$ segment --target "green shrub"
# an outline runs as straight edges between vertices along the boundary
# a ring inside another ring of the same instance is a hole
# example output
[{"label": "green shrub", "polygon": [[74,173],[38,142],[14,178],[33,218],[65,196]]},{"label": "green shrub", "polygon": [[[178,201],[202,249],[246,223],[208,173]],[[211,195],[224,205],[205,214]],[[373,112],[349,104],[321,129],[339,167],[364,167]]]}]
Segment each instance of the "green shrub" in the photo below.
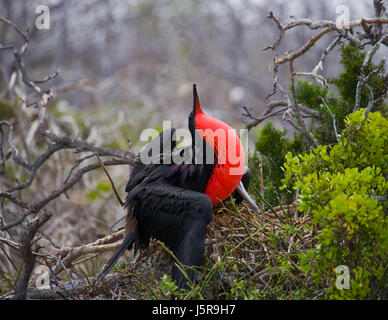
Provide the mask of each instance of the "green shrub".
[{"label": "green shrub", "polygon": [[[295,87],[296,101],[312,111],[310,129],[321,145],[327,145],[337,143],[337,139],[333,125],[333,115],[336,121],[337,134],[341,134],[345,127],[345,119],[354,109],[356,89],[361,69],[366,53],[353,46],[349,45],[340,47],[341,58],[340,63],[343,69],[338,76],[327,81],[335,88],[335,93],[329,89],[305,80],[298,80]],[[254,194],[259,202],[258,192],[259,188],[259,155],[263,162],[264,198],[272,205],[276,205],[280,202],[292,202],[293,194],[287,194],[278,188],[282,185],[281,180],[285,177],[281,168],[287,153],[300,154],[305,152],[308,148],[301,134],[294,134],[293,138],[286,138],[286,131],[277,130],[269,123],[259,131],[255,145],[255,154],[249,158],[249,165],[251,172],[251,183],[250,192]],[[372,90],[375,99],[371,111],[379,111],[385,114],[387,109],[382,98],[388,87],[385,75],[385,63],[383,59],[379,64],[367,63],[365,70],[365,74],[373,72],[368,78],[367,83]],[[384,159],[373,157],[368,157],[368,149],[363,152],[355,150],[355,154],[364,156],[362,161],[366,161],[371,166],[375,160],[379,161]],[[361,91],[360,105],[367,105],[369,100],[369,93],[364,87]],[[364,148],[362,142],[359,147]]]},{"label": "green shrub", "polygon": [[226,299],[231,300],[255,300],[262,299],[264,298],[264,294],[257,288],[248,284],[246,281],[240,281],[234,280],[230,292],[226,297]]},{"label": "green shrub", "polygon": [[275,205],[279,204],[279,199],[289,202],[292,197],[289,193],[279,191],[279,188],[282,184],[282,180],[284,177],[282,166],[285,161],[285,156],[288,152],[297,153],[302,153],[306,148],[303,138],[300,134],[294,134],[293,139],[287,138],[286,135],[286,130],[281,131],[277,129],[269,121],[258,133],[255,145],[255,155],[250,158],[249,164],[252,180],[251,178],[250,190],[255,196],[257,201],[261,201],[258,195],[260,182],[258,178],[259,176],[259,153],[262,161],[262,165],[264,184],[265,188],[264,197],[271,205]]},{"label": "green shrub", "polygon": [[[357,85],[366,53],[351,45],[340,47],[341,58],[340,63],[344,70],[336,77],[328,80],[329,84],[332,84],[336,90],[336,94],[321,86],[305,80],[299,80],[295,86],[295,90],[297,102],[307,107],[316,111],[312,117],[312,131],[317,138],[320,144],[331,144],[337,142],[333,127],[333,120],[332,116],[320,97],[323,97],[335,118],[338,133],[341,133],[344,128],[344,121],[346,116],[352,112],[354,108]],[[385,60],[382,60],[378,65],[374,65],[370,60],[366,65],[365,74],[369,74],[374,71],[367,80],[367,82],[373,93],[374,99],[374,103],[371,110],[385,112],[384,100],[380,99],[387,90],[387,81],[385,75]],[[369,99],[369,93],[364,87],[361,91],[360,106],[367,106]]]},{"label": "green shrub", "polygon": [[[346,115],[352,112],[355,104],[356,90],[362,65],[365,59],[366,53],[365,51],[361,51],[354,46],[349,45],[347,46],[342,46],[340,50],[341,52],[341,58],[340,63],[344,67],[344,71],[335,78],[329,80],[329,82],[335,85],[338,91],[339,95],[338,99],[343,108],[343,113],[339,115],[344,119]],[[377,66],[370,61],[367,63],[364,71],[365,75],[371,74],[367,81],[368,84],[372,90],[375,99],[381,97],[386,92],[387,86],[385,75],[385,61],[383,58]],[[369,94],[366,88],[362,88],[360,104],[362,106],[367,106],[369,99]],[[372,111],[379,110],[383,103],[383,100],[376,100],[372,109]],[[338,124],[342,126],[343,120]],[[339,113],[342,110],[338,110]]]},{"label": "green shrub", "polygon": [[[299,204],[299,211],[312,216],[311,226],[316,233],[317,246],[301,254],[300,269],[308,276],[314,278],[316,285],[326,288],[325,297],[335,299],[385,298],[388,287],[386,276],[388,244],[387,213],[387,202],[382,200],[388,194],[388,183],[386,178],[388,174],[388,121],[378,112],[371,113],[365,120],[365,108],[348,116],[345,121],[345,128],[336,146],[320,146],[305,155],[293,156],[289,152],[286,157],[284,185],[282,189],[300,189]],[[341,265],[346,265],[350,271],[350,289],[336,289],[336,268]]]}]

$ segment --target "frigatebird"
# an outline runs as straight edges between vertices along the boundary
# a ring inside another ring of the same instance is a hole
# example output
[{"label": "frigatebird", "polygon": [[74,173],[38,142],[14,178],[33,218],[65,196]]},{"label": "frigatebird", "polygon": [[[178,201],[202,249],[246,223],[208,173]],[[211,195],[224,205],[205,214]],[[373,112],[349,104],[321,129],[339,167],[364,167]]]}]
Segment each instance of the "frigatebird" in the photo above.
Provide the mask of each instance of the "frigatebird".
[{"label": "frigatebird", "polygon": [[[183,265],[190,266],[200,266],[205,249],[205,237],[207,225],[210,221],[213,205],[230,197],[234,197],[237,203],[245,198],[258,213],[258,208],[245,189],[249,184],[249,171],[245,166],[245,154],[240,140],[236,132],[227,124],[204,113],[201,109],[195,83],[193,89],[193,109],[188,118],[188,125],[193,143],[185,148],[177,148],[174,137],[175,129],[166,129],[156,138],[150,142],[149,146],[159,145],[159,151],[154,153],[153,148],[146,148],[147,155],[156,161],[146,164],[140,162],[134,166],[125,189],[127,194],[124,206],[128,209],[126,223],[126,235],[121,245],[106,264],[103,270],[97,278],[96,285],[100,282],[110,270],[122,254],[128,249],[147,248],[151,237],[160,240],[170,249]],[[187,279],[175,265],[172,271],[172,276],[179,288],[188,288]],[[173,157],[177,155],[181,156],[186,151],[185,161],[175,164]],[[191,268],[186,271],[191,280],[195,280],[195,273]],[[240,160],[232,159],[233,155]],[[216,131],[222,135],[214,135]]]}]

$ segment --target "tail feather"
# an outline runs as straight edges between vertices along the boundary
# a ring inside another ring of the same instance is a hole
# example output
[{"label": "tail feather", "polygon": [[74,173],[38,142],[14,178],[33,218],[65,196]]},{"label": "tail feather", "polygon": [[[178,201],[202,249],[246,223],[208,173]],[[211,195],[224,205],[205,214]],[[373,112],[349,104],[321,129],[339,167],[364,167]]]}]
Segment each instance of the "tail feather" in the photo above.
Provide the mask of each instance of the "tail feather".
[{"label": "tail feather", "polygon": [[102,272],[99,274],[94,283],[95,286],[98,286],[99,284],[109,272],[128,247],[131,246],[134,241],[135,237],[135,232],[131,231],[129,232],[128,232],[119,248],[117,250],[106,264]]}]

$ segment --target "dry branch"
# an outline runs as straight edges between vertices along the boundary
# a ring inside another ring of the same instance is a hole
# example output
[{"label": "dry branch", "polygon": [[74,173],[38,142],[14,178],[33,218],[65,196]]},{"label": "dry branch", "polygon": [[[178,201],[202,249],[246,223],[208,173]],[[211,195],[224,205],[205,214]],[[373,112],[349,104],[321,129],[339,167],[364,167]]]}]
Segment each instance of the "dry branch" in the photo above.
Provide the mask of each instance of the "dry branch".
[{"label": "dry branch", "polygon": [[27,290],[29,281],[35,265],[35,258],[32,252],[31,245],[32,240],[37,232],[41,226],[49,220],[52,214],[46,211],[42,211],[36,218],[31,221],[27,223],[26,227],[22,231],[20,238],[20,242],[21,246],[19,251],[22,257],[23,264],[15,289],[15,299],[19,300],[22,299],[26,299],[27,295]]},{"label": "dry branch", "polygon": [[333,127],[335,135],[337,142],[339,142],[339,138],[336,125],[336,120],[334,115],[330,109],[330,108],[327,103],[323,97],[320,97],[320,98],[328,111],[330,114],[333,120]]},{"label": "dry branch", "polygon": [[296,118],[301,127],[301,131],[306,139],[309,145],[311,145],[310,140],[310,138],[313,142],[313,146],[316,147],[318,146],[318,142],[317,140],[310,130],[308,130],[305,122],[303,118],[302,119],[302,114],[296,99],[295,86],[294,72],[293,63],[291,59],[290,64],[290,78],[291,88],[292,106],[295,112],[296,116]]},{"label": "dry branch", "polygon": [[[266,100],[274,95],[279,91],[285,100],[270,101],[266,104],[264,113],[260,116],[254,116],[252,112],[245,106],[243,115],[250,120],[246,125],[247,129],[251,129],[270,117],[282,116],[283,121],[288,122],[297,130],[301,132],[311,146],[317,146],[317,140],[307,127],[304,119],[307,117],[318,116],[317,112],[300,105],[296,102],[294,76],[309,76],[324,86],[328,86],[326,80],[319,72],[323,70],[323,64],[327,56],[337,47],[342,43],[346,41],[362,49],[369,44],[373,45],[372,49],[367,53],[361,73],[360,79],[357,86],[356,96],[355,111],[359,106],[361,95],[361,90],[364,86],[368,92],[371,92],[366,81],[370,75],[365,75],[364,70],[368,62],[373,56],[381,44],[388,45],[388,37],[384,30],[383,26],[388,24],[388,18],[384,17],[386,10],[382,1],[376,0],[374,3],[376,14],[376,18],[365,18],[349,22],[349,29],[344,29],[344,26],[338,25],[334,21],[326,20],[317,21],[315,22],[309,19],[301,19],[282,24],[273,12],[269,12],[267,17],[275,22],[276,26],[279,31],[279,35],[273,43],[265,48],[264,51],[270,49],[274,51],[273,66],[273,87],[271,92],[267,95]],[[335,38],[331,41],[329,45],[322,53],[320,59],[312,71],[300,71],[294,72],[293,63],[297,58],[303,55],[314,47],[317,42],[321,40],[324,35],[335,33]],[[294,51],[288,50],[286,53],[279,56],[276,51],[285,36],[289,30],[302,27],[318,31],[306,41],[304,45]],[[285,63],[289,63],[291,75],[290,81],[291,85],[291,90],[286,90],[280,85],[278,77],[279,67]],[[369,94],[368,113],[374,102],[373,94]],[[361,31],[356,32],[357,28]]]},{"label": "dry branch", "polygon": [[[6,91],[12,98],[13,108],[17,110],[33,106],[38,112],[38,118],[35,122],[36,127],[34,133],[43,141],[45,148],[43,152],[39,151],[31,157],[25,138],[19,128],[23,126],[21,118],[17,117],[15,123],[11,121],[0,121],[0,172],[4,172],[6,162],[10,161],[21,172],[28,174],[25,182],[8,183],[7,188],[0,187],[0,242],[17,250],[22,258],[23,264],[15,289],[14,299],[26,299],[28,290],[28,286],[37,258],[49,260],[57,262],[52,275],[55,276],[64,270],[70,282],[70,274],[66,268],[71,268],[72,264],[77,258],[94,253],[99,253],[117,248],[119,244],[115,242],[122,238],[123,230],[86,245],[73,248],[61,248],[47,235],[39,231],[40,227],[52,216],[45,209],[47,205],[71,189],[82,179],[85,174],[105,166],[126,165],[134,165],[138,160],[134,153],[119,149],[103,147],[51,131],[49,127],[52,122],[47,111],[48,104],[55,94],[86,86],[85,81],[80,81],[73,85],[68,85],[62,88],[44,89],[41,86],[58,76],[60,70],[39,80],[31,80],[23,62],[23,58],[29,44],[28,29],[24,32],[17,26],[7,19],[0,18],[0,22],[7,24],[15,30],[23,39],[25,44],[20,48],[16,48],[12,45],[0,44],[2,52],[7,53],[6,49],[13,49],[12,56],[15,69],[9,79],[2,68],[7,85]],[[38,192],[31,201],[25,200],[24,194],[35,182],[40,183],[39,177],[45,164],[57,156],[59,152],[65,150],[71,150],[75,153],[90,153],[79,160],[71,167],[67,176],[55,189],[49,192]],[[40,238],[44,238],[54,247],[50,250],[57,255],[38,253],[39,248],[33,251],[32,246],[36,242],[38,246]],[[96,154],[107,159],[91,162],[81,167],[84,160],[89,159]],[[15,241],[12,235],[20,232],[19,240]],[[18,150],[20,141],[24,151]],[[4,219],[5,213],[13,219]],[[26,89],[31,90],[31,94],[26,94]],[[39,236],[34,241],[35,234]]]},{"label": "dry branch", "polygon": [[62,263],[58,265],[54,269],[52,273],[56,275],[63,270],[63,265],[67,268],[71,267],[71,263],[78,258],[89,254],[96,253],[102,253],[108,251],[112,251],[116,249],[120,246],[122,238],[124,237],[125,230],[123,229],[114,233],[103,238],[99,239],[94,242],[82,246],[65,248],[57,250],[57,254]]},{"label": "dry branch", "polygon": [[312,37],[304,46],[297,50],[289,54],[280,57],[275,60],[276,65],[277,64],[281,64],[295,60],[298,57],[302,55],[312,47],[313,47],[316,42],[323,36],[328,33],[334,30],[331,26],[321,31]]},{"label": "dry branch", "polygon": [[[353,111],[357,111],[359,108],[360,103],[361,99],[361,91],[362,87],[366,86],[369,92],[371,93],[372,91],[368,89],[367,82],[368,78],[374,73],[378,70],[373,70],[372,72],[367,75],[365,75],[365,70],[367,66],[370,62],[372,58],[377,51],[383,41],[388,38],[388,30],[373,47],[367,53],[364,60],[362,65],[358,83],[357,82],[356,92],[355,105]],[[372,105],[373,105],[373,93],[369,95],[369,99],[372,103],[369,103],[370,107],[368,110],[368,114]]]}]

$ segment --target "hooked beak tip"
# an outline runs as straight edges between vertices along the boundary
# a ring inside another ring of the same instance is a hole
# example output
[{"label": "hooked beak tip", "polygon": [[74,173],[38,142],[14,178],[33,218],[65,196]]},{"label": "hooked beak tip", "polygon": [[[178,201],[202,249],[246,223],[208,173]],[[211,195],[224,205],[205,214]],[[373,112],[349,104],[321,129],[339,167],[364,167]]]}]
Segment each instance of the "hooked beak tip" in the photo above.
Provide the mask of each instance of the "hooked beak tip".
[{"label": "hooked beak tip", "polygon": [[243,198],[244,199],[245,199],[256,213],[259,213],[259,209],[255,202],[254,201],[249,195],[245,189],[243,183],[240,181],[237,187],[237,190]]}]

